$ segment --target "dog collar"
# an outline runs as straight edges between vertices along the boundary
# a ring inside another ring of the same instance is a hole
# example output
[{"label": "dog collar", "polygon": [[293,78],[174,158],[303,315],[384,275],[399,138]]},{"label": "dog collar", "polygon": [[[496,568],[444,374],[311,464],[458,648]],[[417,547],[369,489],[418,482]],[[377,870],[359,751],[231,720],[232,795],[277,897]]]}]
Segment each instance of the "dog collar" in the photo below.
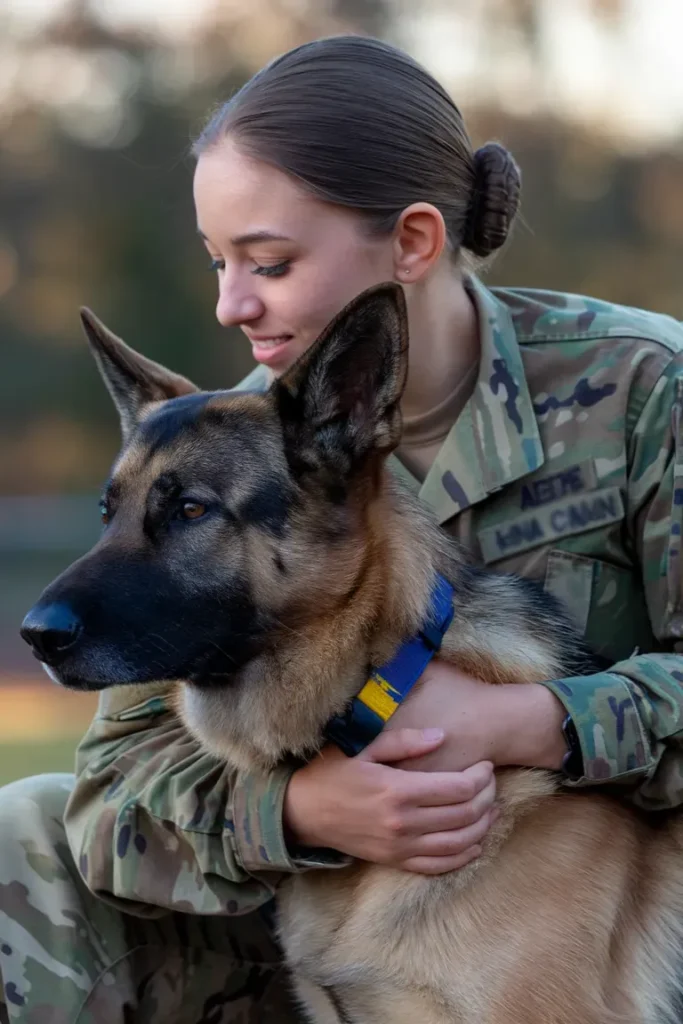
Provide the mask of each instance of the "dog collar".
[{"label": "dog collar", "polygon": [[343,712],[333,717],[326,726],[325,735],[349,757],[358,754],[378,736],[386,723],[410,692],[428,664],[439,650],[453,618],[454,587],[438,573],[431,594],[429,615],[417,635],[404,642],[390,661],[371,671],[369,679]]}]

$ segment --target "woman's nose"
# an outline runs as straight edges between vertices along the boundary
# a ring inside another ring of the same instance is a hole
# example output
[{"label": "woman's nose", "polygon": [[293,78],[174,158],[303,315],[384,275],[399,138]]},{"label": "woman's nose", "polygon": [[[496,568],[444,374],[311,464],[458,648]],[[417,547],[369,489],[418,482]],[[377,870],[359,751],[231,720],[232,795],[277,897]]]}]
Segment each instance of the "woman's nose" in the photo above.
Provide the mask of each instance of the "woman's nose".
[{"label": "woman's nose", "polygon": [[264,305],[258,296],[254,295],[253,291],[238,287],[236,283],[222,280],[219,287],[219,295],[216,310],[216,316],[220,324],[225,327],[240,325],[260,318],[264,312]]}]

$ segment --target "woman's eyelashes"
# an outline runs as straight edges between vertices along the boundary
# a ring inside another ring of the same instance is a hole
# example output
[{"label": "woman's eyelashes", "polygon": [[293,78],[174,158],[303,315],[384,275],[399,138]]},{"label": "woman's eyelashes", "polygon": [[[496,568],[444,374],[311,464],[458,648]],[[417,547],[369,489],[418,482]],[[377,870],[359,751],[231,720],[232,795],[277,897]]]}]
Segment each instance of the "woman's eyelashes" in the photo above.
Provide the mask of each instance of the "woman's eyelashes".
[{"label": "woman's eyelashes", "polygon": [[[250,272],[259,276],[274,277],[281,276],[288,272],[291,264],[291,260],[284,260],[276,264],[256,264]],[[209,264],[209,270],[215,272],[224,270],[226,265],[224,259],[220,258],[212,258]]]}]

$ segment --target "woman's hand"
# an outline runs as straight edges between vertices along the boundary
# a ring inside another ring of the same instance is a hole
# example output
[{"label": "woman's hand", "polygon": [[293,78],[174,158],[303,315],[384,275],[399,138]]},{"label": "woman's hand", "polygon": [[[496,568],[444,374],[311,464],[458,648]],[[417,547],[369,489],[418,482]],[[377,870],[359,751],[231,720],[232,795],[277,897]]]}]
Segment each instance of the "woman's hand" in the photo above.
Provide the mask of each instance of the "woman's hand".
[{"label": "woman's hand", "polygon": [[496,815],[494,808],[495,782],[492,762],[484,761],[467,767],[464,771],[410,771],[388,766],[396,761],[407,765],[438,750],[445,740],[441,730],[392,729],[384,731],[364,752],[349,759],[336,747],[328,744],[314,760],[294,773],[285,794],[284,820],[292,841],[302,845],[333,848],[356,858],[432,876],[462,867],[481,853],[480,843]]}]

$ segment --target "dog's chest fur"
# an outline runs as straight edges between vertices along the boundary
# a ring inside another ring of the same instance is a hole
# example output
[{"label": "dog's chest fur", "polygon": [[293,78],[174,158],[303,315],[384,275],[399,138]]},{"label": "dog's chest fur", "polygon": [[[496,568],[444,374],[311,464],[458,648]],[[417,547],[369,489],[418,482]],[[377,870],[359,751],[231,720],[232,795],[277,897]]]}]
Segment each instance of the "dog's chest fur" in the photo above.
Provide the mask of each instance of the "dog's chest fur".
[{"label": "dog's chest fur", "polygon": [[[544,802],[557,786],[547,773],[504,773],[498,790],[505,811],[489,835],[484,855],[475,864],[451,874],[435,878],[359,863],[340,869],[293,876],[279,893],[280,936],[300,997],[315,1024],[340,1024],[357,1021],[366,1024],[457,1024],[489,1021],[491,1003],[503,985],[508,951],[514,949],[519,922],[500,913],[499,899],[505,868],[503,859],[496,856],[510,834],[514,819]],[[484,927],[494,953],[484,965],[481,961],[481,932]]]}]

